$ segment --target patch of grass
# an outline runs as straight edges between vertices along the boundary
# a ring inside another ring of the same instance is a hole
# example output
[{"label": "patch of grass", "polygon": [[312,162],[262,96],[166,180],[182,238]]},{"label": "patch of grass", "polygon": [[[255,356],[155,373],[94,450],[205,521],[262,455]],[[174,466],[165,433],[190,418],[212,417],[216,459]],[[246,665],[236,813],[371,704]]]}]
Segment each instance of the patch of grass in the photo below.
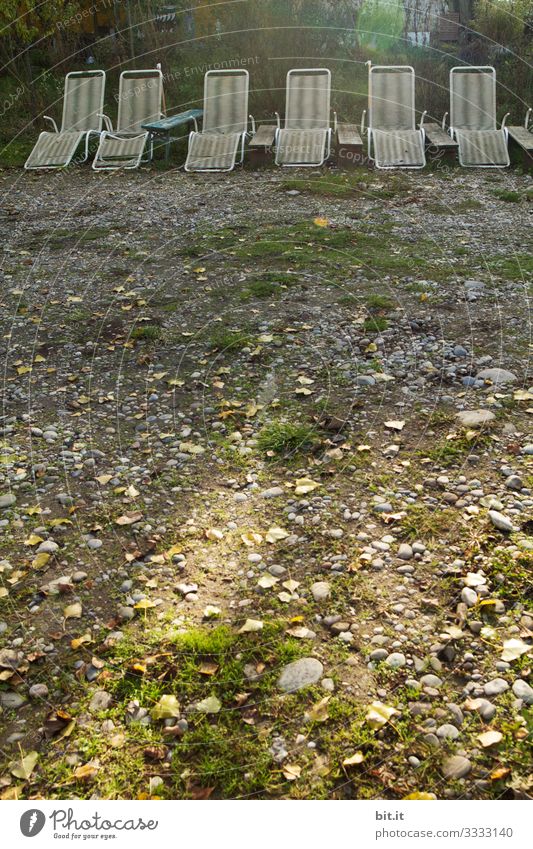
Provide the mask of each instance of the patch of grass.
[{"label": "patch of grass", "polygon": [[522,199],[523,195],[519,192],[511,190],[499,189],[492,192],[493,195],[499,199],[505,202],[514,203],[519,203]]},{"label": "patch of grass", "polygon": [[309,450],[313,447],[315,440],[314,430],[306,424],[278,421],[273,421],[262,428],[257,437],[258,449],[264,453],[271,452],[278,455]]},{"label": "patch of grass", "polygon": [[492,582],[494,594],[515,602],[530,602],[533,598],[533,553],[529,551],[518,551],[498,550],[490,557],[484,567]]},{"label": "patch of grass", "polygon": [[216,350],[227,352],[238,351],[250,344],[252,338],[250,334],[243,330],[229,330],[222,326],[214,328],[209,339],[209,347]]},{"label": "patch of grass", "polygon": [[161,338],[162,330],[159,325],[142,324],[144,325],[139,325],[133,328],[130,336],[131,340],[153,342]]},{"label": "patch of grass", "polygon": [[375,316],[370,318],[366,319],[362,326],[363,331],[366,333],[380,333],[388,328],[388,321],[383,317]]},{"label": "patch of grass", "polygon": [[472,439],[468,439],[465,435],[461,435],[455,438],[444,438],[438,441],[432,449],[427,453],[428,457],[441,466],[449,466],[462,461],[468,454],[472,453],[488,444],[489,438],[487,434],[479,433]]},{"label": "patch of grass", "polygon": [[483,204],[479,201],[474,199],[465,199],[460,201],[448,210],[450,214],[459,213],[465,213],[483,208]]},{"label": "patch of grass", "polygon": [[374,293],[366,297],[365,301],[367,309],[372,312],[379,311],[391,311],[394,307],[394,302],[387,296]]},{"label": "patch of grass", "polygon": [[402,538],[408,541],[439,539],[453,537],[457,539],[460,528],[458,520],[457,511],[448,508],[444,509],[437,508],[431,509],[423,505],[409,505],[406,509],[406,515],[400,523],[400,534]]},{"label": "patch of grass", "polygon": [[280,293],[280,289],[279,285],[268,280],[258,280],[250,283],[247,288],[243,291],[242,296],[243,299],[248,299],[249,297],[264,298],[268,298]]}]

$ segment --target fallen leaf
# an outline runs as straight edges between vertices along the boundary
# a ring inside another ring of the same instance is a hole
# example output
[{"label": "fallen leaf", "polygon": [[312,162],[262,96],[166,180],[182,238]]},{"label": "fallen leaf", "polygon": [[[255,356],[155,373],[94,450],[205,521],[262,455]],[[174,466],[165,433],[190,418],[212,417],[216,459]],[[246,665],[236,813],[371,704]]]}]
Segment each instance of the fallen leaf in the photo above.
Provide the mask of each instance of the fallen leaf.
[{"label": "fallen leaf", "polygon": [[263,538],[261,534],[251,531],[241,534],[241,539],[244,544],[248,547],[253,547],[254,545],[258,545],[263,542]]},{"label": "fallen leaf", "polygon": [[129,512],[115,519],[115,523],[120,526],[125,526],[133,524],[139,521],[142,517],[142,513],[137,511],[138,512]]},{"label": "fallen leaf", "polygon": [[64,608],[63,613],[65,619],[74,618],[81,618],[82,614],[82,606],[80,602],[76,602],[70,605],[69,605]]},{"label": "fallen leaf", "polygon": [[507,662],[516,660],[524,654],[528,653],[533,647],[520,639],[510,639],[503,642],[503,651],[501,657],[502,660]]},{"label": "fallen leaf", "polygon": [[415,791],[403,797],[403,800],[436,800],[437,796],[433,793],[420,791]]},{"label": "fallen leaf", "polygon": [[251,619],[247,619],[238,632],[239,633],[257,632],[263,629],[263,622],[259,620]]},{"label": "fallen leaf", "polygon": [[33,771],[39,758],[38,752],[34,751],[30,751],[19,760],[11,762],[9,766],[9,769],[12,775],[23,780],[27,780],[30,778]]},{"label": "fallen leaf", "polygon": [[329,223],[328,219],[324,217],[317,217],[313,219],[313,223],[317,226],[323,228],[324,228],[328,227]]},{"label": "fallen leaf", "polygon": [[321,484],[316,482],[311,479],[307,478],[301,478],[296,480],[295,494],[300,495],[306,494],[320,487]]},{"label": "fallen leaf", "polygon": [[286,779],[290,781],[296,780],[300,777],[302,769],[299,765],[291,765],[287,764],[283,766],[283,774]]},{"label": "fallen leaf", "polygon": [[289,533],[285,530],[276,526],[270,528],[265,537],[267,542],[272,543],[282,540],[288,537]]},{"label": "fallen leaf", "polygon": [[399,711],[392,707],[384,704],[378,701],[374,701],[368,708],[365,718],[368,724],[373,728],[377,729],[388,723],[392,716],[399,715]]},{"label": "fallen leaf", "polygon": [[317,703],[312,706],[306,714],[307,719],[312,722],[325,722],[329,717],[328,704],[332,696],[326,696]]},{"label": "fallen leaf", "polygon": [[215,675],[219,668],[218,664],[211,662],[206,661],[201,663],[198,669],[199,673],[203,675],[210,676]]},{"label": "fallen leaf", "polygon": [[222,706],[220,700],[215,696],[210,696],[199,702],[195,703],[194,709],[198,712],[210,714],[219,712]]},{"label": "fallen leaf", "polygon": [[151,711],[151,715],[152,719],[157,720],[179,717],[180,713],[180,706],[177,698],[173,695],[163,695]]},{"label": "fallen leaf", "polygon": [[503,735],[501,732],[494,730],[490,730],[477,735],[477,739],[484,748],[486,748],[498,744],[503,739]]},{"label": "fallen leaf", "polygon": [[385,427],[392,430],[399,431],[403,430],[405,425],[405,421],[397,420],[392,420],[385,423]]},{"label": "fallen leaf", "polygon": [[362,752],[358,751],[353,755],[344,759],[342,765],[346,767],[359,764],[364,761],[364,756]]},{"label": "fallen leaf", "polygon": [[97,774],[99,770],[97,766],[90,762],[86,764],[78,767],[74,771],[73,776],[75,780],[84,781],[88,781],[94,778]]},{"label": "fallen leaf", "polygon": [[81,647],[81,646],[92,642],[92,638],[90,634],[86,634],[78,638],[71,639],[71,649],[76,650]]},{"label": "fallen leaf", "polygon": [[219,541],[223,539],[224,535],[222,531],[216,528],[212,528],[205,531],[205,535],[207,539],[215,541]]}]

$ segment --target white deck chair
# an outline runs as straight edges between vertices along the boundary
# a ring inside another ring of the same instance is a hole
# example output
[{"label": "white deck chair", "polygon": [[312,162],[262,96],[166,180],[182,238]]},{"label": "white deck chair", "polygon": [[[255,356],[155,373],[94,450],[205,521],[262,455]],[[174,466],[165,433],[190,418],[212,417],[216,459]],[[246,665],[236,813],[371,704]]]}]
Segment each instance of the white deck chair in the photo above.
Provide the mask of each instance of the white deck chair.
[{"label": "white deck chair", "polygon": [[420,127],[416,130],[415,91],[415,70],[410,66],[377,66],[369,66],[369,101],[368,144],[369,158],[373,160],[376,168],[382,169],[397,168],[422,168],[426,165],[424,142],[423,119],[426,113],[422,114]]},{"label": "white deck chair", "polygon": [[91,134],[99,135],[101,131],[105,84],[105,72],[98,70],[90,71],[72,72],[66,75],[65,81],[61,129],[59,130],[55,121],[47,115],[43,117],[52,123],[55,130],[42,132],[24,166],[25,169],[51,169],[65,167],[69,165],[81,141],[85,138],[85,155],[81,161],[88,159],[88,147]]},{"label": "white deck chair", "polygon": [[331,72],[327,69],[316,68],[312,69],[293,69],[288,72],[286,84],[286,104],[284,129],[277,112],[276,116],[278,125],[275,142],[275,161],[277,165],[293,167],[322,165],[330,155],[332,130],[330,124]]},{"label": "white deck chair", "polygon": [[460,165],[467,167],[507,167],[510,163],[508,148],[508,136],[505,124],[507,115],[505,115],[500,128],[497,128],[496,105],[496,72],[492,66],[461,66],[452,68],[450,72],[450,133],[458,142],[458,152]]},{"label": "white deck chair", "polygon": [[[244,146],[248,130],[249,72],[243,69],[208,71],[205,76],[204,85],[204,111],[202,132],[198,132],[197,127],[189,136],[189,147],[185,168],[186,172],[231,171],[235,167],[237,155],[240,147],[240,164],[244,157]],[[250,116],[254,133],[255,125],[252,117]]]},{"label": "white deck chair", "polygon": [[[107,129],[101,133],[99,147],[92,166],[94,170],[133,169],[139,167],[144,153],[149,133],[142,128],[142,124],[162,119],[163,76],[159,69],[125,71],[121,73],[119,86],[117,128],[113,130],[112,122],[106,115],[102,116]],[[148,161],[152,156],[152,146],[148,153]]]}]

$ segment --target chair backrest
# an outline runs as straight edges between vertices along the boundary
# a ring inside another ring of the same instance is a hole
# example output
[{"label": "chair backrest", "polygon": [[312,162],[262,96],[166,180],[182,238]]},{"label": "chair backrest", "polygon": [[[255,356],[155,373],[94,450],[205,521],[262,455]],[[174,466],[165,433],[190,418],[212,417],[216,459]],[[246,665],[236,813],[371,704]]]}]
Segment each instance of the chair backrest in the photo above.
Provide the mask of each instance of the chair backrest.
[{"label": "chair backrest", "polygon": [[123,132],[141,132],[143,123],[160,120],[162,116],[161,108],[163,87],[163,79],[161,71],[156,69],[149,70],[125,71],[120,75],[119,94],[119,101],[117,123],[117,130]]},{"label": "chair backrest", "polygon": [[381,66],[377,65],[369,68],[368,100],[368,125],[370,129],[390,131],[395,130],[411,130],[416,128],[415,115],[415,72],[412,66]]},{"label": "chair backrest", "polygon": [[494,68],[490,66],[481,66],[463,67],[453,67],[450,72],[450,126],[455,129],[478,130],[491,130],[496,129],[496,73]]},{"label": "chair backrest", "polygon": [[331,73],[328,69],[317,68],[313,69],[293,69],[287,73],[285,125],[286,129],[328,129],[330,124]]},{"label": "chair backrest", "polygon": [[102,126],[102,120],[100,116],[103,111],[105,83],[105,71],[95,70],[91,71],[72,72],[67,74],[65,80],[63,108],[61,128],[62,131],[86,131],[91,130],[100,131]]},{"label": "chair backrest", "polygon": [[233,70],[208,71],[205,76],[204,87],[204,104],[203,131],[224,133],[245,132],[248,126],[249,72],[243,68]]}]

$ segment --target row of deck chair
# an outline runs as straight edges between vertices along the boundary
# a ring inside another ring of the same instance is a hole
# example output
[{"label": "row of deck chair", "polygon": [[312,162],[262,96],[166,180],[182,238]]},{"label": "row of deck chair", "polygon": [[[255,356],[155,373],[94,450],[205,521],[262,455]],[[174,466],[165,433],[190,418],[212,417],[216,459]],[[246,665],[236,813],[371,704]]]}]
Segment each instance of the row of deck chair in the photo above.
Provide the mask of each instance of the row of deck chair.
[{"label": "row of deck chair", "polygon": [[[93,162],[93,169],[137,168],[145,155],[149,134],[141,125],[147,121],[160,119],[162,114],[163,78],[160,69],[147,70],[123,72],[120,77],[117,124],[115,129],[109,117],[104,114],[105,72],[98,70],[67,73],[65,84],[62,120],[60,130],[52,118],[43,116],[53,124],[54,130],[41,133],[25,165],[25,169],[53,169],[69,165],[83,140],[85,148],[84,155],[80,162],[87,161],[90,137],[94,135],[99,138],[98,149]],[[153,154],[150,149],[148,159]]]},{"label": "row of deck chair", "polygon": [[[29,169],[63,167],[71,162],[78,145],[85,139],[85,160],[88,155],[89,138],[93,134],[99,135],[99,145],[93,164],[95,170],[138,167],[145,155],[148,160],[152,154],[149,132],[142,126],[161,118],[163,83],[161,70],[123,71],[119,84],[117,125],[114,130],[109,118],[103,114],[105,75],[102,70],[67,74],[61,129],[42,133],[25,166]],[[415,104],[415,70],[409,66],[373,66],[369,66],[368,152],[377,168],[423,168],[425,163],[424,111],[417,127]],[[230,171],[243,157],[250,124],[255,135],[255,121],[248,113],[249,75],[247,70],[208,71],[205,77],[203,126],[190,134],[185,171]],[[331,71],[323,68],[290,70],[287,76],[285,117],[283,126],[278,112],[274,141],[275,161],[277,165],[289,167],[320,166],[330,155],[333,131],[337,128],[336,112],[331,123]],[[494,68],[461,66],[450,71],[450,122],[448,132],[458,145],[459,163],[464,166],[487,167],[505,167],[509,165],[505,119],[497,127],[496,106],[496,76]],[[364,131],[365,111],[360,125]]]}]

